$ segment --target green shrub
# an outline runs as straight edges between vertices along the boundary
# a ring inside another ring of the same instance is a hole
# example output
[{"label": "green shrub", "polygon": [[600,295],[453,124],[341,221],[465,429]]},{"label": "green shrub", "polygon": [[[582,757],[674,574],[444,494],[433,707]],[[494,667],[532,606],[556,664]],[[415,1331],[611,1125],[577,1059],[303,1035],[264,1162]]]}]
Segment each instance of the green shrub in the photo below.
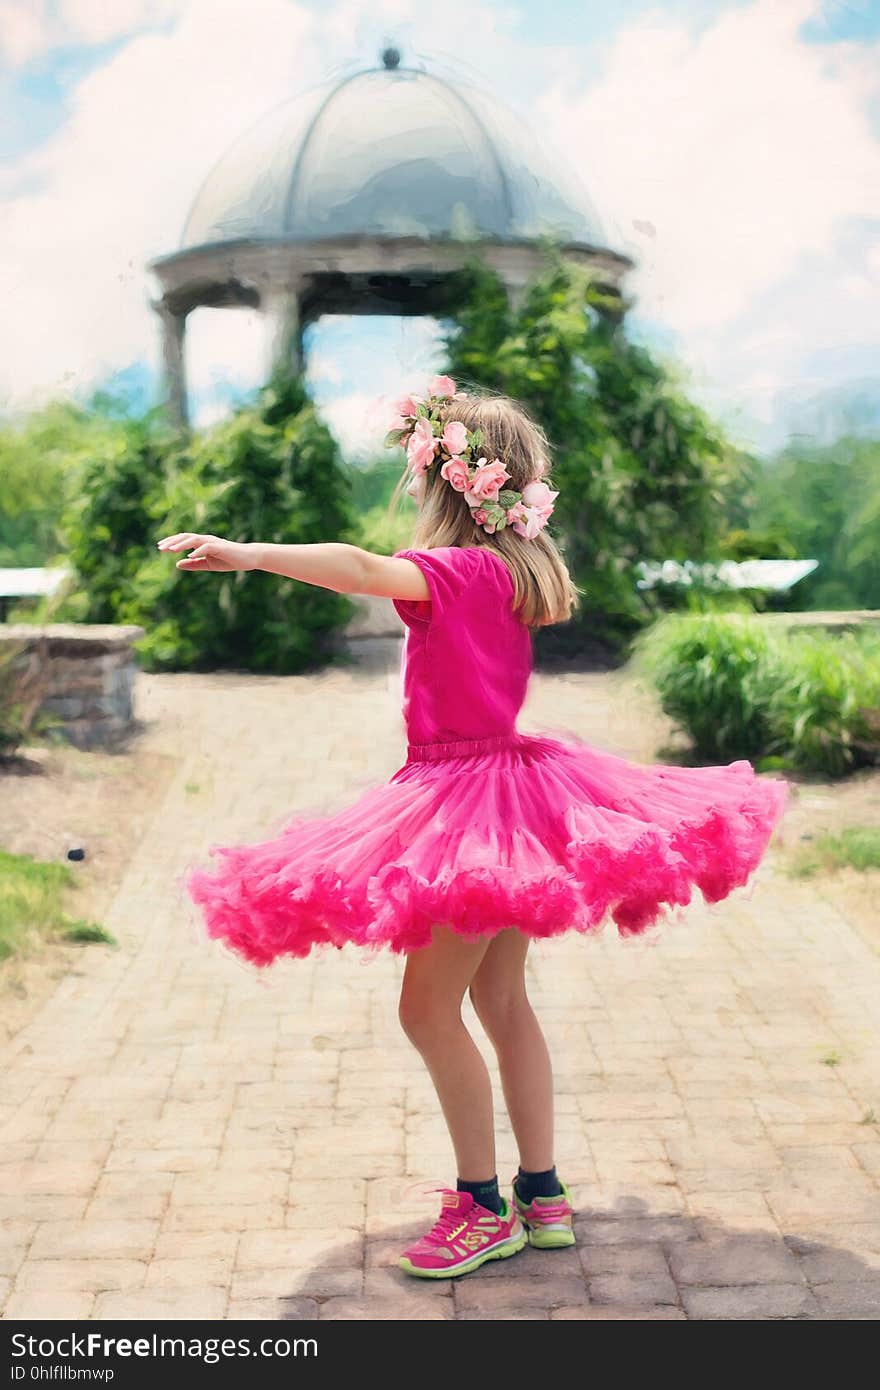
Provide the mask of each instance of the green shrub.
[{"label": "green shrub", "polygon": [[357,543],[366,549],[376,553],[389,555],[410,544],[413,530],[413,516],[403,510],[389,515],[388,507],[376,505],[359,517]]},{"label": "green shrub", "polygon": [[56,620],[98,623],[120,622],[122,609],[138,607],[138,571],[155,540],[152,519],[161,506],[166,459],[175,446],[174,438],[163,429],[161,417],[154,414],[124,420],[104,436],[83,469],[79,493],[64,514],[60,532],[67,546],[67,561],[80,580],[56,611]]},{"label": "green shrub", "polygon": [[868,630],[838,635],[768,629],[759,618],[728,614],[670,615],[660,620],[634,643],[634,667],[645,672],[657,687],[663,709],[691,739],[695,752],[706,761],[724,761],[742,757],[835,776],[880,759],[880,635]]},{"label": "green shrub", "polygon": [[193,573],[176,568],[177,555],[156,551],[159,537],[185,530],[246,542],[303,543],[350,539],[352,522],[347,483],[334,439],[316,414],[300,378],[277,375],[259,392],[255,403],[238,409],[231,417],[183,441],[172,442],[143,422],[136,422],[127,433],[127,445],[89,470],[82,500],[69,522],[71,556],[89,600],[85,620],[141,624],[147,633],[136,646],[144,669],[209,669],[221,667],[288,674],[309,669],[331,655],[334,634],[354,610],[346,596],[263,572]]},{"label": "green shrub", "polygon": [[837,635],[808,632],[777,633],[773,644],[772,658],[762,676],[768,725],[793,766],[839,776],[862,764],[874,762],[880,754],[880,635],[866,630],[858,634],[847,632]]},{"label": "green shrub", "polygon": [[709,760],[730,760],[778,751],[773,745],[761,676],[770,653],[770,636],[755,618],[738,614],[675,614],[666,615],[634,640],[634,668],[645,672],[656,685],[663,709],[691,738],[696,754]]}]

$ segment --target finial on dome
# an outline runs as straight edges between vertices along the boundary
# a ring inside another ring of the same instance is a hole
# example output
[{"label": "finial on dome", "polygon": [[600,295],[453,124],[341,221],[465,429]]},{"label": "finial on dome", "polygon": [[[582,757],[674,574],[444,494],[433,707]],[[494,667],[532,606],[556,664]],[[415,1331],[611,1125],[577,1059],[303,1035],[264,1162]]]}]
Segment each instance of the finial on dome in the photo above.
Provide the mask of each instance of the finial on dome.
[{"label": "finial on dome", "polygon": [[384,49],[381,54],[381,59],[386,70],[393,70],[398,67],[401,59],[400,51],[396,47],[390,46]]}]

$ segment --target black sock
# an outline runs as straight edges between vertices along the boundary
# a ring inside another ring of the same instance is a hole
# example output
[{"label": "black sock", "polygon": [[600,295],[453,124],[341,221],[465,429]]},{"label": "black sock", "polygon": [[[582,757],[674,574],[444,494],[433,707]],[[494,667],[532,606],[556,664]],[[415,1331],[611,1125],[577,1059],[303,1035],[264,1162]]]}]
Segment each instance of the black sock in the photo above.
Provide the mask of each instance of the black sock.
[{"label": "black sock", "polygon": [[551,1169],[540,1172],[526,1172],[520,1166],[515,1182],[516,1191],[521,1201],[529,1205],[535,1197],[553,1197],[561,1194],[562,1188],[554,1165]]},{"label": "black sock", "polygon": [[457,1191],[470,1193],[479,1205],[496,1214],[500,1214],[502,1209],[502,1202],[499,1190],[497,1175],[490,1180],[482,1182],[470,1182],[457,1179]]}]

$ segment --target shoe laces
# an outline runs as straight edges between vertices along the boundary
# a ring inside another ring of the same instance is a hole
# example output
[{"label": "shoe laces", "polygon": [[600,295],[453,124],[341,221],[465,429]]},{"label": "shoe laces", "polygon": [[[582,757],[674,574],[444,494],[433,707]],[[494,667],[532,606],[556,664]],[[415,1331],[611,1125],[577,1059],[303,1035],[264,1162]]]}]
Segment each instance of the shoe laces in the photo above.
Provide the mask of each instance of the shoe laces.
[{"label": "shoe laces", "polygon": [[[460,1211],[452,1205],[444,1205],[437,1219],[432,1227],[419,1241],[419,1245],[434,1246],[447,1243],[449,1239],[459,1232],[464,1230],[467,1224],[467,1217],[463,1218]],[[429,1188],[428,1192],[437,1192],[445,1196],[459,1197],[460,1195],[456,1190],[446,1187]]]}]

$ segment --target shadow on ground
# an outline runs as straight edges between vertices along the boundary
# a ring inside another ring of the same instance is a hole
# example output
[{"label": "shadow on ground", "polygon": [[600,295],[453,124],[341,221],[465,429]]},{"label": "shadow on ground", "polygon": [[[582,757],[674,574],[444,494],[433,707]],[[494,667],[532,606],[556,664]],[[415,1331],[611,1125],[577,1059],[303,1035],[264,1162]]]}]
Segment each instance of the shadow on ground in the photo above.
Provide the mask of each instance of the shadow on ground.
[{"label": "shadow on ground", "polygon": [[[425,1231],[424,1223],[390,1227],[383,1235],[342,1243],[328,1258],[306,1271],[254,1271],[256,1287],[278,1286],[275,1295],[233,1300],[230,1318],[400,1320],[469,1319],[512,1320],[653,1320],[664,1319],[729,1320],[874,1320],[880,1312],[880,1263],[868,1233],[877,1241],[877,1226],[867,1227],[865,1257],[814,1236],[737,1230],[700,1218],[651,1214],[642,1198],[621,1198],[611,1212],[587,1211],[576,1218],[577,1247],[551,1252],[527,1248],[512,1258],[491,1262],[458,1279],[419,1280],[400,1272],[396,1263],[401,1250]],[[245,1293],[248,1276],[242,1275],[238,1293]],[[291,1231],[292,1249],[298,1233]]]}]

